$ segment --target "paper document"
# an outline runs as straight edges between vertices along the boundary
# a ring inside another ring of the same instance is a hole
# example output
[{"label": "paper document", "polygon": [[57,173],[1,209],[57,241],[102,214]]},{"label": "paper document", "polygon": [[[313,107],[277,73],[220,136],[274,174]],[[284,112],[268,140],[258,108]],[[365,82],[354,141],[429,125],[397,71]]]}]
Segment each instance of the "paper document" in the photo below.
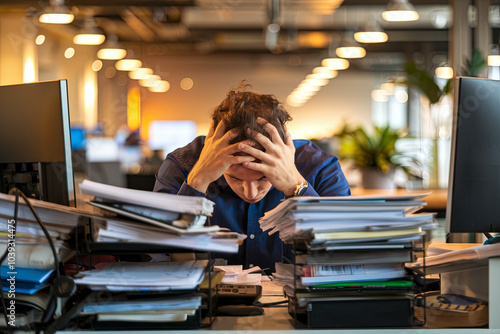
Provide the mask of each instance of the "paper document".
[{"label": "paper document", "polygon": [[[425,259],[426,273],[429,274],[462,270],[487,265],[487,259],[491,257],[500,257],[500,243],[496,243],[496,244],[482,245],[456,250],[432,256],[427,256]],[[419,258],[416,262],[406,264],[407,268],[414,270],[418,272],[423,272],[423,259]]]},{"label": "paper document", "polygon": [[[237,253],[239,246],[246,236],[237,233],[218,231],[207,233],[187,233],[178,235],[167,231],[160,227],[144,225],[131,222],[121,222],[108,220],[105,227],[98,229],[96,239],[97,242],[140,242],[148,244],[153,244],[164,245],[167,247],[206,251],[213,251],[231,253]],[[212,226],[217,230],[218,226]]]},{"label": "paper document", "polygon": [[204,197],[176,195],[172,194],[139,190],[123,188],[95,182],[88,180],[84,180],[80,185],[80,190],[82,194],[90,195],[100,199],[109,200],[155,208],[176,212],[185,213],[189,213],[197,215],[212,215],[214,203]]},{"label": "paper document", "polygon": [[104,286],[122,286],[163,287],[167,289],[177,290],[182,289],[193,289],[197,287],[203,279],[207,261],[187,261],[185,262],[117,262],[111,263],[102,269],[82,272],[83,277],[75,278],[75,283],[79,284]]},{"label": "paper document", "polygon": [[201,305],[201,296],[192,296],[190,297],[177,297],[161,299],[148,299],[138,300],[116,301],[84,304],[81,314],[91,314],[105,312],[141,311],[144,310],[161,310],[187,308],[199,308]]},{"label": "paper document", "polygon": [[302,284],[306,286],[313,285],[317,285],[330,283],[335,282],[352,282],[370,280],[370,281],[383,280],[398,278],[404,277],[408,275],[405,270],[401,270],[397,271],[393,271],[376,273],[372,273],[361,275],[334,275],[330,276],[308,277],[302,277],[301,280]]},{"label": "paper document", "polygon": [[[197,217],[205,217],[203,218],[195,218],[198,220],[203,221],[202,225],[198,224],[188,227],[186,222],[181,221],[183,214],[179,214],[179,220],[174,220],[168,223],[166,221],[162,221],[132,212],[119,209],[108,205],[104,205],[100,203],[94,202],[87,202],[90,204],[105,210],[107,210],[118,214],[135,220],[141,222],[160,227],[172,233],[181,234],[188,234],[205,233],[218,231],[220,230],[219,226],[203,226],[207,216],[203,215],[197,215]],[[180,227],[182,223],[183,227]]]}]

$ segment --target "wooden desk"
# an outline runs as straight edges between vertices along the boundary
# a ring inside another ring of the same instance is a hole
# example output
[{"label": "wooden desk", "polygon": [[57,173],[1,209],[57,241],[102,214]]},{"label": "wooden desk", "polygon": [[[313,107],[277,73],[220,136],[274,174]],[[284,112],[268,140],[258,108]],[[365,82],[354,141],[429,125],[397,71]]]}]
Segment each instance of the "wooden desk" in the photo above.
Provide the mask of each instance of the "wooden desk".
[{"label": "wooden desk", "polygon": [[426,209],[429,210],[445,210],[447,203],[447,195],[448,189],[426,189],[409,191],[404,189],[386,190],[388,189],[371,189],[355,188],[351,188],[351,193],[356,196],[363,195],[373,195],[377,194],[390,195],[412,195],[416,193],[421,193],[432,192],[423,199],[427,202]]},{"label": "wooden desk", "polygon": [[[211,334],[245,334],[257,332],[260,334],[274,334],[287,333],[292,330],[297,334],[315,334],[319,333],[324,334],[334,332],[330,330],[294,329],[292,320],[286,307],[265,308],[265,314],[260,316],[238,317],[217,317],[210,329],[203,329],[210,331]],[[500,285],[497,283],[500,276],[500,258],[490,258],[489,263],[489,328],[460,328],[442,329],[408,328],[400,329],[396,328],[386,329],[335,329],[334,334],[493,334],[500,334]],[[111,334],[138,333],[138,331],[60,331],[56,333],[86,334],[90,332],[94,333]],[[159,330],[157,331],[142,331],[139,333],[164,334],[185,334],[198,332],[198,330]],[[275,300],[281,296],[271,295],[262,297],[262,302]]]}]

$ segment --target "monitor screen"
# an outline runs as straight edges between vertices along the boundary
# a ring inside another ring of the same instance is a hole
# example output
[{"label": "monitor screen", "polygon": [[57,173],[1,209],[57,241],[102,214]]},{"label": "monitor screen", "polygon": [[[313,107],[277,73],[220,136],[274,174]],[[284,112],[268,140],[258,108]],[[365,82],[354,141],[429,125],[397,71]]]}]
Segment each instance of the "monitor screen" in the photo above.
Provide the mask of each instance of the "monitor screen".
[{"label": "monitor screen", "polygon": [[195,122],[186,120],[173,120],[169,121],[163,120],[157,120],[151,122],[148,129],[149,131],[149,138],[148,142],[149,146],[152,150],[162,150],[164,155],[165,155],[180,147],[182,147],[194,140],[197,134],[197,127]]},{"label": "monitor screen", "polygon": [[454,107],[450,174],[447,203],[446,226],[446,231],[452,233],[477,233],[500,232],[500,81],[479,78],[457,77],[455,81],[454,92],[455,98]]},{"label": "monitor screen", "polygon": [[21,189],[27,196],[68,206],[75,197],[71,154],[71,141],[67,81],[61,80],[3,86],[0,86],[0,113],[2,128],[0,132],[0,174],[2,181],[0,190],[5,193],[15,186]]}]

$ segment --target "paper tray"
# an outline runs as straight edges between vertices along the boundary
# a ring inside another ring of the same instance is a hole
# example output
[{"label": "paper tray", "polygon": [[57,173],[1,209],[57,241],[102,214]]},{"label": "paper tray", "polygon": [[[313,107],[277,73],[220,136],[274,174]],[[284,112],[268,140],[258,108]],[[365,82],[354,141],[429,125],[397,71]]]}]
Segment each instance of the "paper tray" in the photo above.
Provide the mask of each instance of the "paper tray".
[{"label": "paper tray", "polygon": [[371,298],[361,299],[355,298],[351,299],[347,298],[340,300],[322,300],[309,302],[306,308],[295,308],[295,304],[293,299],[289,297],[289,312],[295,319],[296,327],[321,328],[380,328],[391,327],[406,328],[414,326],[413,319],[413,300],[408,298],[402,297],[388,298],[384,296],[380,296],[380,298],[375,297]]}]

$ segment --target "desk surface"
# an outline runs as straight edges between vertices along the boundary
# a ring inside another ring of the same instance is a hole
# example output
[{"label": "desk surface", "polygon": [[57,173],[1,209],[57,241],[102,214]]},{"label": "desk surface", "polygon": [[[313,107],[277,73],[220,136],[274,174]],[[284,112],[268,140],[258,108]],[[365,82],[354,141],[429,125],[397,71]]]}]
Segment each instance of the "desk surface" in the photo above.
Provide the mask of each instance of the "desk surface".
[{"label": "desk surface", "polygon": [[[260,334],[273,334],[286,333],[292,330],[297,334],[302,334],[331,333],[331,330],[295,329],[293,325],[293,321],[291,317],[288,313],[287,307],[275,307],[271,308],[265,308],[265,315],[242,317],[217,317],[214,321],[213,325],[208,329],[212,334],[245,334],[257,332]],[[500,306],[498,302],[500,299],[500,285],[490,283],[495,282],[500,275],[500,258],[491,258],[489,268],[489,294],[490,298],[489,308],[490,328],[461,328],[439,329],[416,328],[392,329],[335,329],[335,334],[410,334],[485,334],[500,334]],[[268,302],[273,302],[284,299],[281,293],[281,288],[269,282],[263,282],[263,296],[260,301],[263,303]],[[138,333],[138,330],[130,331],[71,331],[61,331],[57,333],[85,334],[89,332],[107,334],[134,333]],[[172,334],[185,334],[198,332],[198,330],[164,330],[154,331],[142,331],[139,333]]]},{"label": "desk surface", "polygon": [[423,199],[427,202],[426,209],[440,210],[444,210],[446,209],[448,189],[426,189],[409,191],[404,189],[396,189],[392,190],[384,189],[368,189],[358,188],[354,187],[356,188],[351,188],[351,193],[356,196],[363,195],[385,194],[386,195],[410,195],[416,193],[430,192],[430,194]]}]

